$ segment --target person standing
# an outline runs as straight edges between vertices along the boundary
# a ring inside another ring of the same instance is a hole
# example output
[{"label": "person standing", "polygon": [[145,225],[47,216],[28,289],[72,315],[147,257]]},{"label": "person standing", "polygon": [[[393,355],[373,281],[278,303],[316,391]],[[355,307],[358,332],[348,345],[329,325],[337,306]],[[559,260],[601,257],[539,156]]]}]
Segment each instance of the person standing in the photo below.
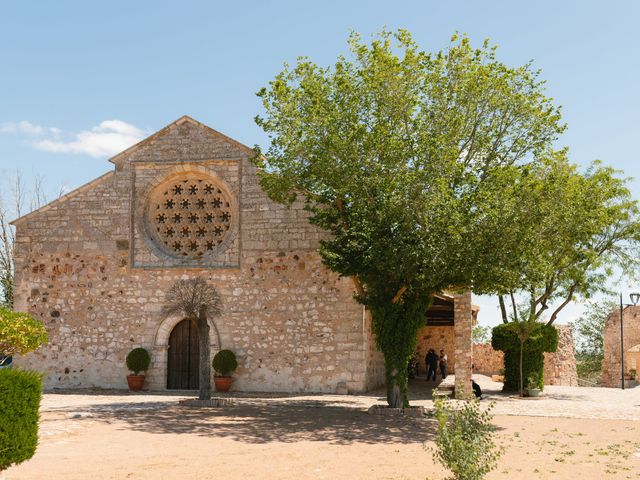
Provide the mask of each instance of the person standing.
[{"label": "person standing", "polygon": [[425,358],[426,365],[427,369],[427,381],[430,381],[433,376],[433,381],[436,381],[436,377],[438,357],[434,349],[429,349],[429,350]]},{"label": "person standing", "polygon": [[440,370],[442,379],[443,380],[446,378],[447,374],[446,374],[448,358],[444,350],[440,350],[439,363]]}]

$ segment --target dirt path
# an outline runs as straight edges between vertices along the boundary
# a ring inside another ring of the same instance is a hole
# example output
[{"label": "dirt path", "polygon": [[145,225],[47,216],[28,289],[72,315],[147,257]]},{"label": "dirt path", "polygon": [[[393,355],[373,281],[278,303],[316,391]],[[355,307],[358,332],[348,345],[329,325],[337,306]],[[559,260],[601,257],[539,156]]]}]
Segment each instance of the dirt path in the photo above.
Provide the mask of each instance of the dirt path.
[{"label": "dirt path", "polygon": [[[442,479],[447,473],[432,462],[430,454],[422,445],[433,446],[434,420],[375,416],[366,414],[366,405],[376,401],[376,397],[296,396],[249,397],[236,399],[236,406],[219,409],[197,409],[178,406],[176,396],[48,395],[44,398],[41,428],[41,443],[34,458],[5,472],[5,479],[184,479],[238,478],[243,479]],[[640,478],[640,421],[582,418],[569,418],[498,415],[496,419],[499,441],[507,450],[496,471],[488,477],[493,479],[546,478],[577,479]]]}]

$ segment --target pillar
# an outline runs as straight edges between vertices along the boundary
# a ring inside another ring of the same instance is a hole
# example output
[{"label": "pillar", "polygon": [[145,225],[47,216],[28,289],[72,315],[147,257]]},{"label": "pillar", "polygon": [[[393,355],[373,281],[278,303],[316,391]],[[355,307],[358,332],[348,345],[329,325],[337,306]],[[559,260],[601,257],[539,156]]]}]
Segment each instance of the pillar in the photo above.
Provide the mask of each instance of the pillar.
[{"label": "pillar", "polygon": [[467,291],[463,293],[454,295],[454,325],[455,347],[455,395],[457,399],[464,399],[471,398],[473,393],[471,387],[472,365],[472,338],[473,320],[471,306],[471,292]]}]

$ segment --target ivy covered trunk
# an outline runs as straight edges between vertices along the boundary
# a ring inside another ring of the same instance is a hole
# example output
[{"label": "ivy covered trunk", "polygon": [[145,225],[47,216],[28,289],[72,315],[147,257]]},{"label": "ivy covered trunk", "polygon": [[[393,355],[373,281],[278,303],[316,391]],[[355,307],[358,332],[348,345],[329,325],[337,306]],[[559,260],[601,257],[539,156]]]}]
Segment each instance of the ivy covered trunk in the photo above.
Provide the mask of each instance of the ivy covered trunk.
[{"label": "ivy covered trunk", "polygon": [[378,348],[383,354],[385,361],[385,370],[387,394],[387,401],[390,407],[397,408],[409,407],[408,392],[408,363],[415,353],[418,330],[426,323],[426,312],[431,302],[429,295],[419,299],[412,295],[408,295],[400,301],[370,306],[373,322],[373,327]]},{"label": "ivy covered trunk", "polygon": [[[539,378],[543,378],[544,364],[544,352],[538,348],[532,346],[530,342],[525,342],[522,352],[522,389],[526,389],[529,387],[528,382],[528,378],[533,374],[539,375]],[[511,392],[519,392],[521,387],[520,384],[520,348],[515,349],[504,350],[504,383],[503,390]]]}]

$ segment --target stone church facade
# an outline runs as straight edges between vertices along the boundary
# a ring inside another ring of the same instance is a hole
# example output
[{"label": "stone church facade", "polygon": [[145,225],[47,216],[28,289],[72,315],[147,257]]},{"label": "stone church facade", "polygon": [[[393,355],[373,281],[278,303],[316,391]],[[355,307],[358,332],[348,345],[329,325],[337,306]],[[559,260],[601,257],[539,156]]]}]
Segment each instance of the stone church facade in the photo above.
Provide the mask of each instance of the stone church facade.
[{"label": "stone church facade", "polygon": [[[255,168],[250,161],[253,150],[186,116],[112,158],[114,170],[14,222],[17,236],[15,248],[15,310],[28,311],[44,321],[50,336],[49,344],[21,359],[17,363],[46,373],[46,388],[126,388],[125,356],[133,347],[148,348],[153,359],[147,374],[147,387],[159,391],[176,384],[176,376],[184,375],[185,362],[174,355],[193,357],[183,317],[162,316],[165,294],[176,280],[200,276],[220,291],[225,305],[221,316],[212,320],[211,339],[212,355],[222,347],[235,351],[240,363],[234,387],[239,390],[269,391],[360,392],[384,384],[384,362],[376,348],[370,318],[365,309],[353,299],[353,282],[325,269],[316,250],[323,233],[308,222],[308,215],[299,201],[290,208],[272,202],[261,189]],[[463,382],[470,373],[471,321],[470,293],[446,298],[457,321],[450,329],[457,370]]]}]

